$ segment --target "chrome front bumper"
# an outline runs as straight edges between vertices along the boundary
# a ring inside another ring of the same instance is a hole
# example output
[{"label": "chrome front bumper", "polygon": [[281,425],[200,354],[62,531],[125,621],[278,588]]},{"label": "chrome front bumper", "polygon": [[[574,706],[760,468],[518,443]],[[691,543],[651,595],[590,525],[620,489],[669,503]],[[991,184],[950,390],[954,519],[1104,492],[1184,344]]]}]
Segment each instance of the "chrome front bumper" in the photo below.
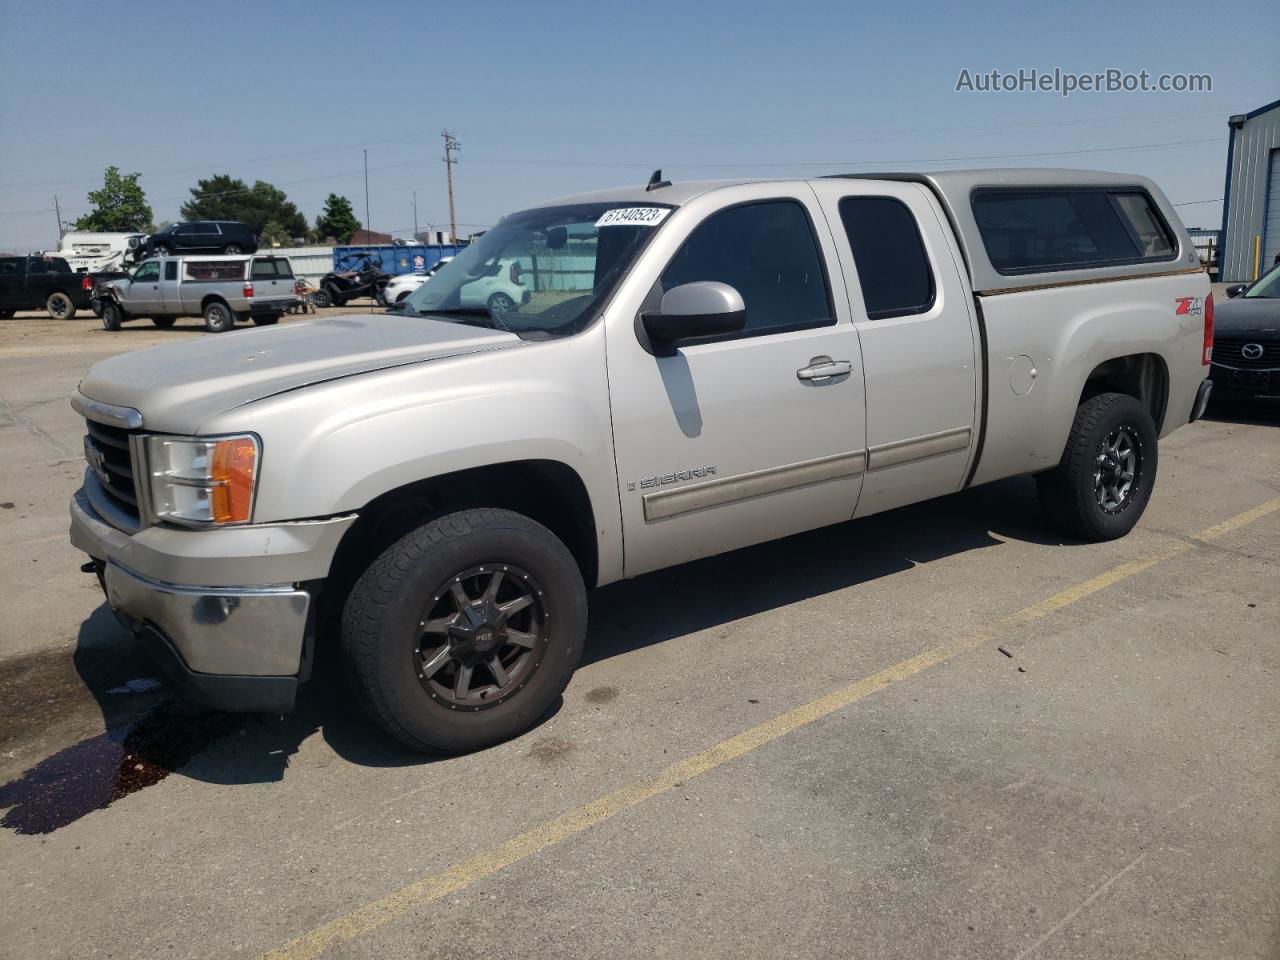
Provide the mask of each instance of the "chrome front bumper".
[{"label": "chrome front bumper", "polygon": [[[109,604],[123,622],[159,656],[168,673],[197,698],[224,709],[282,711],[291,709],[307,647],[311,594],[297,584],[324,578],[341,535],[354,521],[354,515],[327,521],[221,531],[187,531],[151,529],[144,534],[127,535],[103,521],[82,491],[71,502],[71,542],[94,559]],[[236,584],[235,573],[243,577],[268,575],[285,582]],[[192,582],[171,582],[173,575]]]},{"label": "chrome front bumper", "polygon": [[292,675],[298,673],[311,595],[290,586],[251,588],[206,587],[171,584],[147,579],[109,560],[103,570],[103,584],[110,606],[137,626],[149,625],[167,637],[188,668],[197,673],[262,676]]}]

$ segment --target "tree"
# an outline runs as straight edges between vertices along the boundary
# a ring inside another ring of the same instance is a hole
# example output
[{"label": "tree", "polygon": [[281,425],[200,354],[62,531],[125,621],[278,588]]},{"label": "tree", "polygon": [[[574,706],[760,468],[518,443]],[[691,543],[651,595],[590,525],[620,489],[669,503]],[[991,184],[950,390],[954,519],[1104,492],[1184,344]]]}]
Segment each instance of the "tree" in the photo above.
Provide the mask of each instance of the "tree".
[{"label": "tree", "polygon": [[307,229],[306,219],[283,191],[264,181],[257,181],[249,188],[243,180],[219,173],[208,179],[199,180],[191,190],[192,199],[182,205],[181,214],[185,220],[232,220],[246,223],[257,234],[261,235],[268,223],[274,221],[287,236],[303,236]]},{"label": "tree", "polygon": [[264,246],[286,246],[291,240],[291,236],[278,221],[272,220],[265,224],[259,235],[259,241]]},{"label": "tree", "polygon": [[88,192],[88,200],[94,207],[92,212],[78,219],[72,226],[78,230],[109,232],[142,232],[149,231],[152,219],[152,210],[146,201],[144,192],[137,182],[141,174],[135,173],[122,176],[117,166],[110,166],[105,169],[103,189]]},{"label": "tree", "polygon": [[322,241],[331,237],[341,244],[347,243],[354,232],[361,228],[361,222],[355,217],[351,203],[347,198],[331,193],[326,200],[323,212],[316,219],[316,237]]}]

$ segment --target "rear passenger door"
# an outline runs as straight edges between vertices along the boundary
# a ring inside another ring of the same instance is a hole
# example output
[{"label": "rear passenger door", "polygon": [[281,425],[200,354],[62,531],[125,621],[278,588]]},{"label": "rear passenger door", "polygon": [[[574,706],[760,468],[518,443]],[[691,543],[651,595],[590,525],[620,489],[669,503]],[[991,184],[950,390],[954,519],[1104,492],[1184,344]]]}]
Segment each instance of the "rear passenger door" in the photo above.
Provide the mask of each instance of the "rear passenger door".
[{"label": "rear passenger door", "polygon": [[831,179],[813,183],[836,239],[854,323],[860,335],[866,386],[867,471],[856,515],[861,516],[960,490],[977,442],[979,390],[976,320],[960,253],[933,197],[921,184]]}]

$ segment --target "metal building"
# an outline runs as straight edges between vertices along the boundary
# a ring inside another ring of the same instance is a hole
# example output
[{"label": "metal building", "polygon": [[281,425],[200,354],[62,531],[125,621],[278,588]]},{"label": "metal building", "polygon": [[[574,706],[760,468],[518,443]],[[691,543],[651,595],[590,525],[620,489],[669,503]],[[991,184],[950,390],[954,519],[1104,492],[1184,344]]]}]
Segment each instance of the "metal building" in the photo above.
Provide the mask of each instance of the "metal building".
[{"label": "metal building", "polygon": [[1230,132],[1224,196],[1219,279],[1224,282],[1247,282],[1269,269],[1280,250],[1280,99],[1246,114],[1231,116],[1228,121]]}]

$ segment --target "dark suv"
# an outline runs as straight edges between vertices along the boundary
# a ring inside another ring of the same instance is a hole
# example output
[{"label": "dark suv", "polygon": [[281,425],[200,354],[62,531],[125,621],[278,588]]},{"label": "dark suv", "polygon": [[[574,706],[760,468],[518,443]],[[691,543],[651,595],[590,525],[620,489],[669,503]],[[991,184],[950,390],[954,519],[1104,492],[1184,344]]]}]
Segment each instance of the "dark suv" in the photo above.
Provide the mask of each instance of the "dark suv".
[{"label": "dark suv", "polygon": [[258,248],[257,238],[248,224],[232,221],[191,221],[171,225],[151,235],[139,246],[143,248],[135,258],[140,261],[147,256],[164,256],[189,252],[214,252],[230,254],[255,253]]}]

